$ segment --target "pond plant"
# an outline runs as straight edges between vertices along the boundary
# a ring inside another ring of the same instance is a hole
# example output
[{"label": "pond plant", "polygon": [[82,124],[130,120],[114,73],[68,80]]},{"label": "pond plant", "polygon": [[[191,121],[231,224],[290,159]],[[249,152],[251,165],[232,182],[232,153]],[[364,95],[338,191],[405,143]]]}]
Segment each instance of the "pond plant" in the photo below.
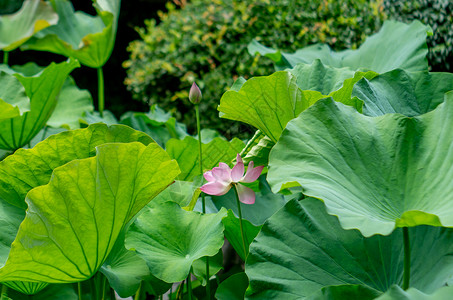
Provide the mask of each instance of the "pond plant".
[{"label": "pond plant", "polygon": [[[324,45],[311,46],[290,54],[253,42],[248,46],[251,53],[259,52],[273,60],[277,71],[267,76],[240,79],[221,97],[218,107],[221,117],[253,126],[257,132],[246,141],[235,138],[229,141],[215,131],[200,128],[202,92],[194,82],[188,97],[196,113],[197,133],[192,137],[171,115],[154,105],[148,113],[127,112],[118,120],[99,104],[100,113],[94,113],[90,94],[79,89],[69,74],[81,64],[100,69],[112,51],[120,2],[113,0],[95,0],[98,16],[74,13],[70,1],[27,0],[17,15],[0,17],[5,24],[29,12],[32,31],[17,27],[19,39],[0,39],[6,54],[16,48],[49,51],[68,56],[69,60],[43,68],[33,64],[17,66],[0,65],[0,150],[0,265],[1,299],[115,299],[116,295],[140,300],[152,298],[201,299],[450,299],[453,274],[453,131],[453,74],[428,72],[426,38],[432,30],[419,22],[408,24],[389,21],[357,50],[333,52]],[[75,23],[72,39],[63,34]]]}]

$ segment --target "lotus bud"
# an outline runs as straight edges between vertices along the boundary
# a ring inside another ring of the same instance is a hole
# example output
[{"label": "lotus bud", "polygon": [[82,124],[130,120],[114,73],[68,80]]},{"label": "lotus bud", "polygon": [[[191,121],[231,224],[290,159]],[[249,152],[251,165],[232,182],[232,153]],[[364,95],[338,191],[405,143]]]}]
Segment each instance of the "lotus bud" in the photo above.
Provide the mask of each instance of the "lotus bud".
[{"label": "lotus bud", "polygon": [[189,94],[189,98],[190,102],[194,104],[198,104],[201,102],[202,96],[201,90],[199,88],[195,82],[194,82],[190,90]]}]

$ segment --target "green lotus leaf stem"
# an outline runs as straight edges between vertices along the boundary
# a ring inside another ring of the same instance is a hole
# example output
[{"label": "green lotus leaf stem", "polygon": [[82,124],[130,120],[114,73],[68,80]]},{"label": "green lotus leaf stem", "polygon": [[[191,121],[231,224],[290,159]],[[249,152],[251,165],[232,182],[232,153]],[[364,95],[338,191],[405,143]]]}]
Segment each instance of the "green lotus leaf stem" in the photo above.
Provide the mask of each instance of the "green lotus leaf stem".
[{"label": "green lotus leaf stem", "polygon": [[103,117],[104,105],[104,78],[103,71],[102,67],[98,67],[100,68],[97,68],[98,80],[98,108],[100,115],[101,119]]},{"label": "green lotus leaf stem", "polygon": [[102,300],[105,300],[106,298],[106,292],[105,294],[106,288],[106,284],[107,278],[104,276],[102,276]]},{"label": "green lotus leaf stem", "polygon": [[[198,141],[199,151],[199,163],[200,173],[203,174],[203,168],[202,161],[203,163],[202,156],[202,146],[201,127],[200,123],[199,104],[195,105],[196,114],[197,126]],[[201,194],[202,200],[202,212],[205,213],[206,213],[206,208],[205,197],[204,193]]]},{"label": "green lotus leaf stem", "polygon": [[142,285],[143,282],[141,282],[137,291],[134,297],[135,300],[140,300],[141,293],[141,289]]},{"label": "green lotus leaf stem", "polygon": [[184,291],[184,285],[185,281],[183,280],[179,286],[176,292],[176,299],[182,299],[182,295]]},{"label": "green lotus leaf stem", "polygon": [[2,286],[0,300],[8,299],[8,297],[7,292],[8,288],[4,283]]},{"label": "green lotus leaf stem", "polygon": [[188,293],[188,299],[191,300],[193,299],[192,280],[191,282],[192,267],[191,270],[188,275],[187,279]]},{"label": "green lotus leaf stem", "polygon": [[77,284],[78,288],[78,299],[81,300],[82,300],[82,289],[80,280]]},{"label": "green lotus leaf stem", "polygon": [[409,288],[410,280],[410,263],[411,259],[410,254],[410,247],[409,232],[408,227],[403,227],[403,231],[404,251],[404,264],[403,285],[403,289],[406,290]]},{"label": "green lotus leaf stem", "polygon": [[3,64],[8,65],[9,51],[4,51],[3,56]]},{"label": "green lotus leaf stem", "polygon": [[233,189],[235,193],[238,209],[239,218],[240,224],[240,228],[241,232],[242,242],[244,250],[244,255],[246,261],[247,255],[247,250],[245,240],[245,236],[243,228],[242,217],[241,205],[240,204],[239,196],[236,185],[234,185],[234,189]]},{"label": "green lotus leaf stem", "polygon": [[[198,97],[197,98],[197,102],[192,102],[197,104],[195,104],[195,106],[197,125],[198,142],[199,154],[199,163],[200,173],[203,174],[202,145],[201,128],[200,121],[199,104],[198,104],[201,100],[201,92],[198,88],[195,83],[194,83],[192,87],[193,88],[195,85],[199,93],[197,93]],[[206,276],[207,280],[206,285],[206,291],[208,299],[210,299],[210,295],[211,295],[210,291],[209,272],[209,259],[207,256],[206,261]],[[206,207],[205,194],[201,192],[202,204],[202,212],[206,214]],[[191,91],[192,92],[192,88]]]}]

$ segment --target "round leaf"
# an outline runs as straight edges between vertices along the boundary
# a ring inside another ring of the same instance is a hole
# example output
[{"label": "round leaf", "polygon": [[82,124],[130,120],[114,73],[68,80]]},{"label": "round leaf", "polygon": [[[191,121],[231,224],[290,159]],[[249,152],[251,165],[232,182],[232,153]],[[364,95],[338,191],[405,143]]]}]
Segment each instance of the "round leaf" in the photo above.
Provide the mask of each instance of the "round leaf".
[{"label": "round leaf", "polygon": [[22,223],[5,265],[0,271],[0,280],[24,280],[58,283],[84,281],[94,275],[104,262],[112,249],[119,234],[134,215],[154,197],[171,183],[179,173],[177,163],[169,158],[165,151],[153,142],[146,147],[142,144],[135,142],[126,144],[115,143],[98,146],[95,157],[73,161],[54,170],[50,182],[46,185],[35,188],[28,193],[26,201],[28,205],[25,219]]},{"label": "round leaf", "polygon": [[[363,288],[354,288],[376,295],[386,291],[394,284],[403,284],[403,230],[399,229],[389,236],[377,235],[366,239],[358,230],[343,230],[336,217],[328,215],[322,202],[312,198],[307,198],[300,201],[292,200],[266,222],[250,248],[250,252],[246,264],[246,273],[250,280],[250,286],[247,292],[247,299],[305,299],[311,296],[320,295],[322,289],[329,286],[348,285],[359,285]],[[451,240],[453,236],[453,229],[425,226],[420,226],[409,229],[411,249],[411,286],[430,294],[444,285],[453,273],[451,256],[453,252]],[[348,288],[334,290],[324,290],[329,293],[346,292],[355,292]]]},{"label": "round leaf", "polygon": [[375,234],[389,235],[396,227],[424,225],[443,226],[453,226],[453,186],[450,179],[453,171],[453,152],[451,148],[453,137],[453,131],[446,129],[453,125],[453,93],[448,93],[446,102],[433,111],[424,115],[412,118],[397,114],[391,114],[380,117],[372,118],[361,115],[351,108],[328,99],[322,100],[288,124],[287,128],[279,141],[271,152],[268,179],[274,191],[278,191],[286,182],[297,182],[302,186],[306,195],[321,199],[325,202],[329,214],[337,215],[344,229],[358,228],[366,237]]},{"label": "round leaf", "polygon": [[281,71],[265,77],[255,77],[245,82],[239,91],[229,90],[222,97],[218,109],[221,113],[223,118],[239,121],[249,124],[259,129],[265,134],[275,143],[288,122],[314,103],[325,96],[316,91],[306,91],[302,92],[297,86],[295,77],[288,72]]},{"label": "round leaf", "polygon": [[126,247],[135,249],[139,255],[146,261],[151,272],[156,277],[167,282],[176,282],[184,280],[188,275],[194,261],[205,256],[215,256],[224,243],[222,218],[226,216],[225,208],[216,214],[209,214],[205,215],[195,212],[182,210],[179,205],[173,202],[167,202],[147,206],[142,213],[131,226],[126,236]]}]

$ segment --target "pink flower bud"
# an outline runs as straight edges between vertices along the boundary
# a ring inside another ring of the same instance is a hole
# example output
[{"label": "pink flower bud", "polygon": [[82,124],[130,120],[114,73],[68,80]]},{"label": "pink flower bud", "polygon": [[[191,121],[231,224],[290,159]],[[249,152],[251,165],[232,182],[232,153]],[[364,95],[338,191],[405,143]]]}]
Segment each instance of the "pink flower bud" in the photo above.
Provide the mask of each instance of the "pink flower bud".
[{"label": "pink flower bud", "polygon": [[192,86],[189,93],[189,98],[190,102],[194,104],[198,104],[201,102],[202,96],[201,90],[199,88],[195,82],[192,85]]}]

